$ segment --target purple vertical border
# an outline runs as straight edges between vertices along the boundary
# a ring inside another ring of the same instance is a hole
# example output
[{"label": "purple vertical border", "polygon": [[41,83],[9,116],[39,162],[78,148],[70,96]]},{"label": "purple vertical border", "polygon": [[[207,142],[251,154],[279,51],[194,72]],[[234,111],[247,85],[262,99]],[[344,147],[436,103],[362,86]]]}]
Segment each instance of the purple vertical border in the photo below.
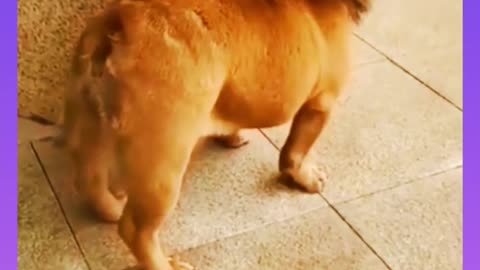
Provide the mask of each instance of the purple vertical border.
[{"label": "purple vertical border", "polygon": [[1,187],[0,204],[2,215],[1,219],[0,238],[1,247],[0,252],[0,269],[10,270],[17,269],[17,180],[18,164],[17,153],[18,149],[17,142],[17,0],[4,0],[0,2],[1,15],[0,18],[0,24],[2,28],[2,38],[0,44],[0,75],[1,79],[0,90],[0,122],[2,126],[0,141],[0,175]]},{"label": "purple vertical border", "polygon": [[479,26],[480,2],[477,0],[464,0],[463,28],[464,38],[463,44],[464,48],[463,56],[464,88],[464,202],[463,211],[464,217],[463,226],[464,265],[464,269],[469,270],[480,270],[480,179],[479,171],[480,165],[480,145],[479,141],[480,137],[480,53],[480,33]]}]

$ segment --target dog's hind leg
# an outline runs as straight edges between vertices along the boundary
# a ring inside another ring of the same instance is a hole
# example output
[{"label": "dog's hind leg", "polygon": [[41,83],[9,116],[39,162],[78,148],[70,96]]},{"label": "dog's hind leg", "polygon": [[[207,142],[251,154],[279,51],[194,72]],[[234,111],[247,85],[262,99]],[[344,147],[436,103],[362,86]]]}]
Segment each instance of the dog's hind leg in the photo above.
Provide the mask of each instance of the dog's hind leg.
[{"label": "dog's hind leg", "polygon": [[128,134],[119,139],[119,154],[120,164],[123,171],[124,181],[128,195],[128,201],[119,224],[119,234],[135,256],[140,266],[147,270],[172,270],[169,260],[162,249],[158,234],[161,227],[174,209],[178,201],[185,171],[196,143],[202,134],[202,128],[207,120],[211,102],[190,103],[184,99],[178,99],[173,106],[147,106],[141,116],[134,115],[131,119],[134,124]]},{"label": "dog's hind leg", "polygon": [[126,202],[126,196],[117,197],[109,190],[110,182],[110,178],[109,171],[112,160],[111,144],[102,136],[101,132],[89,132],[90,135],[73,154],[75,170],[75,182],[77,189],[81,195],[85,197],[89,205],[102,220],[109,222],[115,222],[119,220]]}]

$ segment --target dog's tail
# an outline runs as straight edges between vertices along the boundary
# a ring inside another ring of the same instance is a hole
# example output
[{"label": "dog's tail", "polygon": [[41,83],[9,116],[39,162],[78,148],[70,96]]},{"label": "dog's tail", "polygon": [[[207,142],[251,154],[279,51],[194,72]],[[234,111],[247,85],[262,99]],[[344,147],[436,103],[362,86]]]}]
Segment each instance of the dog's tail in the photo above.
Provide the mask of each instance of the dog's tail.
[{"label": "dog's tail", "polygon": [[347,6],[348,10],[351,17],[355,23],[359,24],[363,18],[363,16],[369,12],[371,8],[372,4],[372,0],[340,0],[343,1]]}]

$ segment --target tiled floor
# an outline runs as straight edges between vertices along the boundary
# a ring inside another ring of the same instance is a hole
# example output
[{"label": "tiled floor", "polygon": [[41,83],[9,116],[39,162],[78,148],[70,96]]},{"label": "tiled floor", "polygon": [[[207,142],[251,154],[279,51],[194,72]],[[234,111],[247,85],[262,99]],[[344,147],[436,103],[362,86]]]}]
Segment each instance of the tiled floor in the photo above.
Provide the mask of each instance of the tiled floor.
[{"label": "tiled floor", "polygon": [[[164,229],[162,236],[169,252],[178,254],[201,270],[232,270],[251,269],[274,270],[367,270],[384,269],[407,270],[458,270],[462,268],[462,84],[462,45],[461,36],[462,4],[460,0],[393,1],[378,0],[370,16],[356,34],[356,58],[353,78],[335,113],[334,118],[313,151],[319,165],[327,171],[330,177],[323,196],[306,194],[288,189],[275,181],[278,150],[286,137],[288,126],[250,132],[251,144],[237,150],[227,150],[208,144],[192,163],[177,210]],[[26,270],[122,270],[134,260],[118,237],[114,225],[100,224],[85,212],[68,180],[62,155],[50,142],[40,140],[56,132],[47,128],[19,118],[19,269]]]}]

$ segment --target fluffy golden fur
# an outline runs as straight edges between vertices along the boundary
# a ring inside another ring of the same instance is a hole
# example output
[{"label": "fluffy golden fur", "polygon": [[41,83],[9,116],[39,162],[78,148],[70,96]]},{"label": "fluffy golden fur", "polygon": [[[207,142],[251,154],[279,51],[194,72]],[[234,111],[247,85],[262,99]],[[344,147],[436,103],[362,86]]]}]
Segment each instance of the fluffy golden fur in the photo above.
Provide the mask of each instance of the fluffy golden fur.
[{"label": "fluffy golden fur", "polygon": [[[307,153],[321,132],[341,91],[348,76],[351,31],[371,5],[368,0],[123,0],[110,4],[104,12],[91,20],[79,41],[74,57],[70,83],[66,95],[64,126],[66,147],[72,158],[78,187],[92,207],[105,221],[119,221],[119,234],[132,251],[141,266],[148,270],[167,270],[172,269],[155,236],[166,217],[172,212],[178,199],[183,176],[193,148],[200,137],[213,135],[226,146],[238,147],[246,143],[239,133],[243,129],[273,127],[294,119],[289,136],[281,151],[279,165],[281,173],[288,176],[309,192],[321,192],[324,181],[305,160]],[[112,192],[110,178],[123,184],[124,192]]]}]

